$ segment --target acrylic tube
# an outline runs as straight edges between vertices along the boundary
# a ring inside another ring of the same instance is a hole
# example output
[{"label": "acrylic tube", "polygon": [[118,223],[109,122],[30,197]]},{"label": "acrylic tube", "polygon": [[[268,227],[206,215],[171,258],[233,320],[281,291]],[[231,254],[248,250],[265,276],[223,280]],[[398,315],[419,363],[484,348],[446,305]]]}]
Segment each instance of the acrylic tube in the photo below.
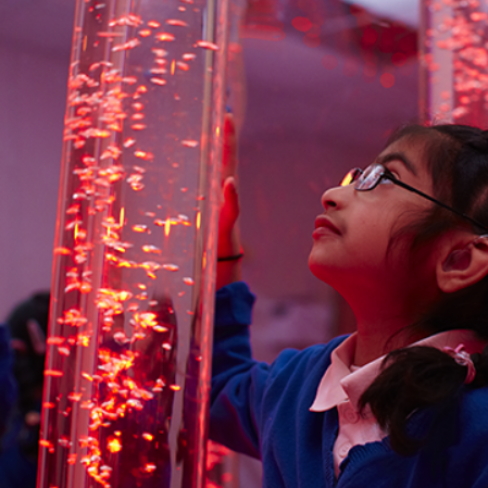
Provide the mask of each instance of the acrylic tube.
[{"label": "acrylic tube", "polygon": [[227,18],[227,0],[77,0],[69,80],[53,265],[52,299],[41,428],[38,488],[203,487],[205,480],[205,457],[218,207],[220,188],[220,146],[224,101]]},{"label": "acrylic tube", "polygon": [[446,0],[423,0],[421,11],[421,23],[419,39],[420,44],[421,86],[420,108],[421,118],[426,122],[449,122],[479,126],[486,129],[488,122],[488,54],[486,47],[488,39],[488,3],[475,0],[468,0],[461,2]]}]

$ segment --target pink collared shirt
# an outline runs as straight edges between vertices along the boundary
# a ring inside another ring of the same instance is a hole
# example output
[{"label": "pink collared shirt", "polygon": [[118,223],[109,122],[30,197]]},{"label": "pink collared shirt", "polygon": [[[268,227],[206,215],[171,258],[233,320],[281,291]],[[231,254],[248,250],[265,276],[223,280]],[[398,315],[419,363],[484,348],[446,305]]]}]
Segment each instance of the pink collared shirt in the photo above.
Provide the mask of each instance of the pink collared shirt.
[{"label": "pink collared shirt", "polygon": [[[347,456],[350,449],[354,446],[382,440],[387,434],[381,430],[374,417],[367,407],[361,416],[358,412],[358,402],[361,395],[380,373],[383,356],[361,367],[352,365],[356,342],[356,334],[352,334],[333,351],[331,357],[331,364],[322,378],[317,390],[315,399],[309,411],[318,412],[325,411],[335,407],[338,409],[339,431],[333,450],[335,473],[338,477],[340,464]],[[486,344],[477,339],[472,331],[461,329],[436,334],[411,345],[428,346],[440,349],[447,347],[455,348],[461,343],[465,345],[466,351],[470,353],[480,352]]]}]

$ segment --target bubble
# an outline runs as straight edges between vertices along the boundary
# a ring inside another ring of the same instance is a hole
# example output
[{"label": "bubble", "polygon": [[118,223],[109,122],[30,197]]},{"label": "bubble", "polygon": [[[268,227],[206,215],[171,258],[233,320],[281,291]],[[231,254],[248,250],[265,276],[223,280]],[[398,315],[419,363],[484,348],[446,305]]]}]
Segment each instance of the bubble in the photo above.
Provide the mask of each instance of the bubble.
[{"label": "bubble", "polygon": [[161,86],[163,86],[167,84],[166,80],[165,80],[161,78],[153,77],[149,80],[154,84]]},{"label": "bubble", "polygon": [[142,233],[150,231],[146,225],[138,224],[139,225],[134,225],[132,226],[132,230],[135,232]]},{"label": "bubble", "polygon": [[131,127],[132,129],[137,131],[141,131],[147,128],[147,125],[143,124],[133,124]]},{"label": "bubble", "polygon": [[166,24],[173,26],[188,27],[188,23],[184,21],[177,19],[168,19],[166,22]]},{"label": "bubble", "polygon": [[180,70],[184,71],[188,71],[190,68],[190,66],[186,63],[181,61],[177,61],[176,64],[176,65]]},{"label": "bubble", "polygon": [[132,138],[128,138],[124,141],[123,145],[125,148],[129,148],[133,146],[136,142],[136,140]]},{"label": "bubble", "polygon": [[155,34],[155,39],[159,41],[166,42],[171,42],[175,40],[175,36],[173,34],[165,32],[162,32]]},{"label": "bubble", "polygon": [[59,354],[66,356],[69,356],[70,354],[70,350],[69,348],[64,346],[59,346],[58,349]]},{"label": "bubble", "polygon": [[200,47],[206,49],[217,51],[219,48],[216,44],[208,41],[200,40],[196,42],[196,47]]},{"label": "bubble", "polygon": [[61,377],[63,376],[63,372],[58,370],[53,370],[48,369],[44,370],[44,375],[47,376],[57,377]]},{"label": "bubble", "polygon": [[122,444],[119,438],[117,437],[111,436],[107,438],[107,449],[112,453],[116,453],[121,451],[122,449]]},{"label": "bubble", "polygon": [[198,146],[198,141],[194,140],[182,140],[181,143],[183,146],[191,148],[194,148]]},{"label": "bubble", "polygon": [[[156,246],[152,245],[144,245],[143,247],[142,245],[142,250],[147,253],[161,254],[162,253],[161,249]],[[164,269],[164,264],[163,267]]]}]

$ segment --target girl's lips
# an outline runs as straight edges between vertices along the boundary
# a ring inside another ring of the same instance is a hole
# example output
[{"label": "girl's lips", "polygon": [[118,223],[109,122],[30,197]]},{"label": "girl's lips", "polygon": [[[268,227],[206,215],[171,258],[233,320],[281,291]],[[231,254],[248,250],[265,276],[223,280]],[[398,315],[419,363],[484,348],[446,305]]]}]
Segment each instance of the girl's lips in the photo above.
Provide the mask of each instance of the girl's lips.
[{"label": "girl's lips", "polygon": [[320,215],[315,220],[315,229],[313,232],[312,236],[315,237],[332,233],[337,235],[341,235],[340,231],[326,216]]}]

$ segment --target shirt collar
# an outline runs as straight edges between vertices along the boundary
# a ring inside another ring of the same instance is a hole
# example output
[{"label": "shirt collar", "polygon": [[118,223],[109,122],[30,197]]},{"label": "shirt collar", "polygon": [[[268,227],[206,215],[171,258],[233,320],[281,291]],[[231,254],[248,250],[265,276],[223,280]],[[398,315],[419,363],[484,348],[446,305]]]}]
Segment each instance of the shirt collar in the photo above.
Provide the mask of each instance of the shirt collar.
[{"label": "shirt collar", "polygon": [[[319,412],[328,410],[347,400],[351,401],[356,410],[358,401],[362,394],[371,384],[381,371],[381,363],[385,356],[380,357],[352,372],[351,368],[354,356],[357,335],[355,332],[339,345],[331,354],[331,362],[319,384],[314,401],[309,411]],[[470,353],[480,352],[486,344],[475,337],[474,331],[465,329],[458,329],[439,333],[416,342],[409,346],[428,346],[440,349],[446,347],[455,347],[461,343],[465,344],[465,349]]]}]

